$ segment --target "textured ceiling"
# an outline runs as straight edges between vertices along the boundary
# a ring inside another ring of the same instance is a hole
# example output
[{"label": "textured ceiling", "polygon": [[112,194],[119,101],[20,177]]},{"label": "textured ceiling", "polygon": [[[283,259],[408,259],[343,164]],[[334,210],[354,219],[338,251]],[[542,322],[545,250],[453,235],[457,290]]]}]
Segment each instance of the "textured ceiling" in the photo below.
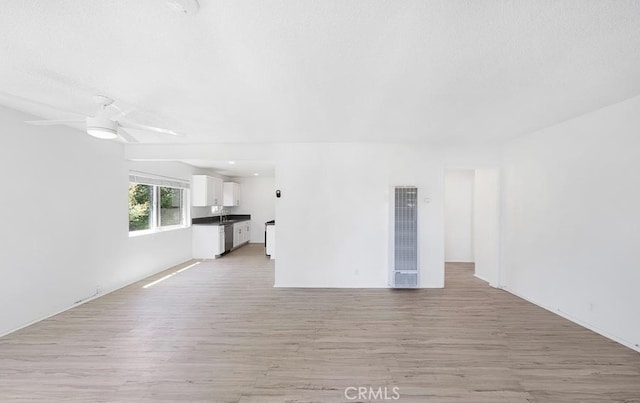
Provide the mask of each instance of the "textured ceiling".
[{"label": "textured ceiling", "polygon": [[91,96],[102,93],[136,109],[129,116],[140,123],[160,125],[186,134],[179,139],[151,134],[140,136],[143,142],[177,141],[194,143],[237,142],[336,141],[417,142],[447,144],[500,142],[640,94],[640,0],[461,1],[443,0],[317,0],[231,0],[227,1],[201,0],[199,13],[188,17],[174,12],[161,0],[39,0],[3,0],[0,15],[0,94],[0,103],[48,118],[70,116],[51,109],[91,114],[95,111]]},{"label": "textured ceiling", "polygon": [[179,159],[183,162],[198,167],[211,169],[222,175],[233,177],[251,177],[255,176],[272,177],[275,175],[275,167],[273,161],[265,160],[246,160],[224,161],[200,159]]}]

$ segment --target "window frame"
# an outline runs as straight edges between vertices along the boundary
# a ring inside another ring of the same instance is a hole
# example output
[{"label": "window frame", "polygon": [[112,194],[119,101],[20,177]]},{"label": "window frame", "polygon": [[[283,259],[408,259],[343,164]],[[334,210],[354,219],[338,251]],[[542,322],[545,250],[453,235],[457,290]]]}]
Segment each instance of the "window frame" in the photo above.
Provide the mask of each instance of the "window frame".
[{"label": "window frame", "polygon": [[[191,226],[190,213],[190,191],[189,182],[179,179],[162,177],[150,174],[130,173],[129,178],[129,187],[134,184],[139,184],[151,186],[151,196],[149,217],[150,223],[149,228],[140,230],[128,231],[129,237],[134,237],[187,228]],[[181,193],[181,224],[161,226],[161,198],[160,196],[161,188],[178,189]]]},{"label": "window frame", "polygon": [[[188,227],[187,222],[188,218],[187,209],[188,211],[187,196],[187,189],[179,187],[175,187],[166,185],[163,186],[159,185],[154,187],[154,206],[156,210],[155,219],[155,227],[162,231],[167,230],[183,228]],[[161,214],[161,188],[164,188],[180,190],[181,194],[181,223],[179,224],[161,226],[162,219]]]}]

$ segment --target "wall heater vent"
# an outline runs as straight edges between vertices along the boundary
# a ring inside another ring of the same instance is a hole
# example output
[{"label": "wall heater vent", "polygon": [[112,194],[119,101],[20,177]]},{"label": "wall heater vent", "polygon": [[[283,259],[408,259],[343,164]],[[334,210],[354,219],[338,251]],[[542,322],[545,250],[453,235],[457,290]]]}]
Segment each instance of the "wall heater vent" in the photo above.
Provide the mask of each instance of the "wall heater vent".
[{"label": "wall heater vent", "polygon": [[418,286],[417,231],[417,214],[418,188],[411,186],[395,187],[394,220],[394,263],[392,281],[393,288],[414,288]]}]

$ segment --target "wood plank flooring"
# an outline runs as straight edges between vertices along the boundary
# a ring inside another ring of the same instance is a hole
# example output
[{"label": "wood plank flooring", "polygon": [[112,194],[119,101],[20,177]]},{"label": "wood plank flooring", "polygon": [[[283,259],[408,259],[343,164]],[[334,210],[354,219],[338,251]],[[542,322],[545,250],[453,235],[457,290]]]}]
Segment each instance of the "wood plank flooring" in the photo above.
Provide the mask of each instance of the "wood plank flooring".
[{"label": "wood plank flooring", "polygon": [[[445,289],[401,291],[378,289],[273,289],[273,263],[264,256],[261,245],[248,245],[216,261],[204,261],[182,272],[172,269],[14,333],[0,339],[0,401],[175,402],[331,402],[370,401],[345,397],[345,387],[388,388],[388,397],[393,397],[392,388],[398,387],[401,402],[640,402],[640,354],[473,278],[470,265],[448,264]],[[174,272],[172,276],[146,289],[142,286]]]}]

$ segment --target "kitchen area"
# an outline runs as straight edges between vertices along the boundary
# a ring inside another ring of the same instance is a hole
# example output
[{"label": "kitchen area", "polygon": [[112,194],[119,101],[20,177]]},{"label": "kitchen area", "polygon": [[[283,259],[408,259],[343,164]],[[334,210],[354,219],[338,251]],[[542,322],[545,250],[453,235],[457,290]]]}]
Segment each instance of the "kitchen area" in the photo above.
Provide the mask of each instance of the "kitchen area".
[{"label": "kitchen area", "polygon": [[257,176],[224,178],[208,175],[192,175],[191,182],[192,228],[192,253],[194,259],[213,259],[220,258],[250,243],[262,243],[265,247],[265,256],[275,259],[275,211],[274,178]]}]

